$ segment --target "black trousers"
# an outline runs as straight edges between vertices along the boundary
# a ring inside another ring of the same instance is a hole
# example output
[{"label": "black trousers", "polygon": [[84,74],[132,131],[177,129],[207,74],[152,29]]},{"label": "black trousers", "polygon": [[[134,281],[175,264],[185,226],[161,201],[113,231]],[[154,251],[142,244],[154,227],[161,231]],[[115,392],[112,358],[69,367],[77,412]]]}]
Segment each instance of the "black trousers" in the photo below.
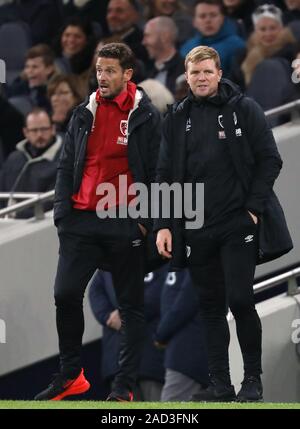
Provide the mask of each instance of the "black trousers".
[{"label": "black trousers", "polygon": [[89,212],[73,209],[71,214],[62,219],[58,226],[58,233],[60,242],[59,257],[55,286],[55,294],[56,316],[60,355],[60,369],[63,374],[71,376],[79,372],[82,366],[81,361],[81,350],[84,327],[83,302],[85,290],[95,270],[109,264],[111,268],[122,323],[121,328],[121,348],[119,360],[120,369],[115,379],[115,386],[123,388],[134,388],[143,345],[144,331],[144,245],[143,236],[136,221],[131,219],[99,219],[95,212]]},{"label": "black trousers", "polygon": [[230,381],[228,349],[230,338],[228,323],[226,317],[228,305],[236,321],[237,335],[243,358],[245,375],[258,375],[262,372],[261,365],[261,323],[255,308],[253,288],[253,283],[256,263],[257,233],[257,228],[248,212],[243,209],[232,216],[232,218],[222,223],[195,231],[191,230],[186,231],[186,244],[192,248],[188,260],[191,276],[198,289],[201,312],[203,319],[208,352],[209,373],[213,376]]}]

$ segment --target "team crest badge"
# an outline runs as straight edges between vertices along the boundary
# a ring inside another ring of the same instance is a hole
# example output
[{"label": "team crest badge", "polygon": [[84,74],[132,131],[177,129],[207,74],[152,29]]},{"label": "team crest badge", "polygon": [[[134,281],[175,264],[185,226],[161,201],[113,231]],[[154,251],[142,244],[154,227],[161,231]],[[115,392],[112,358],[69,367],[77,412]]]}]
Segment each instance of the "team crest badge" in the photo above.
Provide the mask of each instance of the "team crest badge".
[{"label": "team crest badge", "polygon": [[128,121],[126,120],[121,120],[120,125],[120,130],[122,134],[122,135],[126,137],[127,135]]}]

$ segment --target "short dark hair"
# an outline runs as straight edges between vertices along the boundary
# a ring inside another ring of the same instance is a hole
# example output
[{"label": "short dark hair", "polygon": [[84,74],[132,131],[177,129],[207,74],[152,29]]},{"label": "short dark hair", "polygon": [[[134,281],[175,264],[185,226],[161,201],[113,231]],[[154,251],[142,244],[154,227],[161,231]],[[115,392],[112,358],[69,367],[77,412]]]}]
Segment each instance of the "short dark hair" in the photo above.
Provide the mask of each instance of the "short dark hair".
[{"label": "short dark hair", "polygon": [[76,101],[76,104],[82,101],[82,95],[79,88],[77,80],[75,75],[69,74],[57,74],[52,77],[48,83],[47,88],[47,92],[48,98],[51,98],[54,94],[58,86],[62,83],[66,83],[69,87]]},{"label": "short dark hair", "polygon": [[37,44],[29,49],[26,54],[25,57],[25,61],[29,59],[33,59],[39,57],[41,57],[43,61],[45,66],[49,66],[54,65],[55,58],[55,54],[49,46],[45,44]]},{"label": "short dark hair", "polygon": [[196,8],[199,4],[205,4],[219,6],[221,13],[225,15],[225,7],[222,1],[223,0],[196,0],[196,2],[194,4],[194,12]]},{"label": "short dark hair", "polygon": [[98,57],[118,59],[123,70],[128,69],[134,69],[136,64],[135,57],[131,49],[126,44],[122,43],[112,42],[114,43],[109,43],[105,45],[100,49],[98,53]]},{"label": "short dark hair", "polygon": [[52,121],[51,115],[49,113],[46,109],[39,107],[35,107],[25,115],[25,118],[24,123],[26,128],[27,126],[27,121],[29,116],[34,115],[40,115],[38,114],[42,113],[46,114],[49,119],[50,124],[52,125],[53,122]]}]

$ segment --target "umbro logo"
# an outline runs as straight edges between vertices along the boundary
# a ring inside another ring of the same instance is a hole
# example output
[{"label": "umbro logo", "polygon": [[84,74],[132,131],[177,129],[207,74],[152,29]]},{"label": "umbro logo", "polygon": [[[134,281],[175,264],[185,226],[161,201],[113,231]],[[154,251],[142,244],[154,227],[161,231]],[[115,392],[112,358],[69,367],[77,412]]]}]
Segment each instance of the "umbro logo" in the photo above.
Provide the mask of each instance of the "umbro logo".
[{"label": "umbro logo", "polygon": [[186,132],[189,132],[191,129],[191,120],[192,119],[188,118],[186,124]]},{"label": "umbro logo", "polygon": [[244,240],[245,240],[246,243],[251,242],[253,241],[254,235],[250,235],[246,236]]},{"label": "umbro logo", "polygon": [[133,240],[132,243],[132,247],[137,247],[141,245],[142,240],[140,239],[135,239],[137,240]]},{"label": "umbro logo", "polygon": [[191,247],[190,246],[186,246],[186,257],[189,258],[191,254]]}]

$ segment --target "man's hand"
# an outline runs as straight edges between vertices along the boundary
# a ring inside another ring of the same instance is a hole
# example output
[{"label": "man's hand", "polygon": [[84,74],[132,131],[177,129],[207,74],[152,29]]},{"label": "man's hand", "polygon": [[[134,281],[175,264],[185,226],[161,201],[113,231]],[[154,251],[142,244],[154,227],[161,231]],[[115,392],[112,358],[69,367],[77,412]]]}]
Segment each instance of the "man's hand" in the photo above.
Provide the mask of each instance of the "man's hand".
[{"label": "man's hand", "polygon": [[255,215],[249,211],[248,212],[251,216],[253,220],[253,221],[256,225],[258,223],[258,219],[256,215]]},{"label": "man's hand", "polygon": [[147,235],[147,230],[142,224],[138,223],[138,225],[144,237]]},{"label": "man's hand", "polygon": [[117,309],[112,312],[111,312],[109,317],[106,322],[106,324],[108,327],[117,331],[119,331],[121,327],[121,321],[119,313],[119,312]]},{"label": "man's hand", "polygon": [[164,257],[170,259],[172,258],[171,251],[172,253],[172,235],[169,229],[162,229],[158,231],[157,237],[156,244],[159,254]]}]

